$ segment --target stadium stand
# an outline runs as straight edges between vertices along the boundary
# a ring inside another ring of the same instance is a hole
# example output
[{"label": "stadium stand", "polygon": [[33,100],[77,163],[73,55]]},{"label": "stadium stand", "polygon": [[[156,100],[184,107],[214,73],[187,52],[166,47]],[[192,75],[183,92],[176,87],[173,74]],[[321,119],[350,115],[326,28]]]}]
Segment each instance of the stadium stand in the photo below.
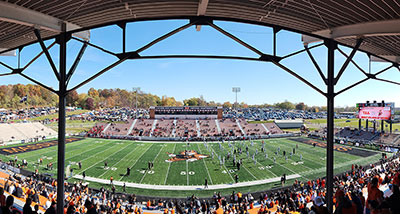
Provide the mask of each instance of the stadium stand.
[{"label": "stadium stand", "polygon": [[221,119],[223,120],[219,120],[219,123],[221,130],[223,136],[243,136],[243,134],[240,128],[239,127],[236,122],[236,119]]},{"label": "stadium stand", "polygon": [[[185,199],[173,200],[166,198],[149,198],[116,192],[113,185],[109,188],[91,189],[82,181],[71,184],[66,183],[65,195],[66,213],[177,213],[249,213],[253,214],[280,213],[326,213],[325,182],[324,178],[313,179],[304,182],[297,180],[290,186],[252,194],[232,191],[232,195],[224,196],[216,192],[208,198],[199,199],[194,195]],[[400,180],[400,164],[398,155],[388,158],[384,158],[378,163],[367,166],[353,165],[347,172],[334,176],[335,194],[334,200],[336,213],[364,213],[364,209],[369,213],[399,213],[400,192],[399,188]],[[17,167],[21,168],[21,163],[11,160],[6,163],[1,163],[0,178],[0,197],[12,198],[16,201],[11,202],[12,199],[7,199],[7,205],[1,203],[2,209],[8,208],[22,211],[23,205],[28,199],[34,201],[30,206],[38,205],[39,212],[51,212],[53,202],[56,198],[56,180],[38,173],[16,173]],[[285,184],[285,178],[281,181]]]},{"label": "stadium stand", "polygon": [[240,123],[244,130],[247,135],[267,135],[270,133],[264,128],[265,126],[266,125],[255,123],[249,123],[244,120],[240,120]]},{"label": "stadium stand", "polygon": [[219,135],[218,130],[216,125],[215,120],[199,120],[198,122],[200,126],[200,128],[201,136],[206,137],[214,136],[218,136]]},{"label": "stadium stand", "polygon": [[257,137],[284,134],[284,133],[278,126],[273,123],[249,123],[242,119],[235,119],[234,118],[217,120],[211,119],[202,119],[198,120],[188,119],[138,119],[131,119],[124,121],[108,123],[102,122],[97,123],[86,135],[90,137],[133,137],[150,137],[157,141],[157,138],[180,139],[184,137],[191,139],[195,139],[225,137],[242,137],[246,136]]},{"label": "stadium stand", "polygon": [[46,138],[57,136],[57,132],[47,127],[40,123],[36,122],[34,123],[6,123],[0,124],[0,142],[4,143],[15,142],[19,142],[23,141],[26,142],[30,142],[40,140]]},{"label": "stadium stand", "polygon": [[155,128],[153,132],[153,136],[156,137],[171,137],[172,135],[172,133],[175,127],[174,122],[174,120],[166,120],[160,119],[162,120],[158,120]]},{"label": "stadium stand", "polygon": [[176,129],[176,137],[197,137],[197,133],[196,120],[177,120]]},{"label": "stadium stand", "polygon": [[126,135],[133,122],[133,120],[129,120],[127,121],[115,123],[111,123],[109,127],[106,129],[105,129],[103,133],[106,135]]},{"label": "stadium stand", "polygon": [[141,119],[139,120],[138,120],[135,126],[130,134],[132,136],[150,136],[150,132],[151,132],[154,121],[155,120],[149,119],[150,120]]}]

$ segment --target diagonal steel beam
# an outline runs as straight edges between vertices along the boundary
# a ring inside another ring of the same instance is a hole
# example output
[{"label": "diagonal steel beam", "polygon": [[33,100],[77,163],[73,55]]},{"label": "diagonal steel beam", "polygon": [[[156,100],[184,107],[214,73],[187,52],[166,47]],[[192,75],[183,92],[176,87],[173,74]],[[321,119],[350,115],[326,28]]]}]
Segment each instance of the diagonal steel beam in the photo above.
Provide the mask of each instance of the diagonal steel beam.
[{"label": "diagonal steel beam", "polygon": [[38,29],[34,29],[34,32],[38,40],[40,45],[48,60],[48,61],[50,64],[54,73],[57,78],[57,80],[60,80],[60,76],[56,67],[51,57],[51,56],[48,51],[41,37],[40,33]]},{"label": "diagonal steel beam", "polygon": [[130,53],[126,55],[125,54],[124,58],[120,59],[117,61],[108,66],[97,73],[84,81],[77,85],[71,89],[66,92],[68,93],[75,90],[76,90],[86,84],[90,82],[104,73],[120,64],[129,58],[132,53]]},{"label": "diagonal steel beam", "polygon": [[296,73],[294,72],[290,69],[280,63],[275,61],[271,61],[272,63],[281,68],[298,79],[300,80],[307,85],[312,88],[316,91],[325,96],[326,96],[326,93],[325,93],[317,87],[315,86],[311,83]]},{"label": "diagonal steel beam", "polygon": [[317,47],[324,45],[324,43],[319,43],[321,44],[316,45],[306,48],[303,49],[292,53],[284,56],[280,58],[283,59],[294,56],[295,55],[299,54],[307,50],[307,49],[310,50]]},{"label": "diagonal steel beam", "polygon": [[0,76],[4,76],[13,75],[17,73],[2,73],[4,74],[0,74]]},{"label": "diagonal steel beam", "polygon": [[390,83],[398,85],[400,85],[400,83],[398,82],[393,81],[379,78],[375,78],[376,80]]},{"label": "diagonal steel beam", "polygon": [[82,57],[82,56],[84,53],[88,44],[86,43],[84,43],[81,48],[76,58],[67,75],[66,80],[66,85],[68,85],[69,81],[70,80],[78,65]]},{"label": "diagonal steel beam", "polygon": [[56,94],[58,94],[58,92],[52,88],[43,84],[40,82],[36,80],[35,80],[28,76],[22,73],[18,73],[18,74],[31,81],[38,85],[39,85],[44,88]]},{"label": "diagonal steel beam", "polygon": [[73,39],[80,42],[88,45],[104,52],[111,55],[115,56],[117,55],[113,52],[105,49],[101,47],[96,45],[89,42],[75,37],[70,37]]},{"label": "diagonal steel beam", "polygon": [[324,81],[325,85],[327,85],[327,79],[323,73],[319,65],[318,64],[310,51],[307,46],[305,48],[308,55],[318,72],[322,80]]},{"label": "diagonal steel beam", "polygon": [[[37,55],[22,68],[22,70],[25,70],[26,69],[35,61],[45,52],[43,51],[42,51]],[[53,43],[49,45],[46,49],[48,50],[52,48],[56,43],[55,40]]]},{"label": "diagonal steel beam", "polygon": [[136,53],[139,53],[149,48],[155,44],[177,33],[183,30],[188,28],[188,27],[192,26],[198,22],[196,21],[192,22],[191,22],[176,29],[160,37],[145,45],[137,50],[136,49]]},{"label": "diagonal steel beam", "polygon": [[0,61],[0,65],[2,65],[10,70],[14,70],[12,67]]},{"label": "diagonal steel beam", "polygon": [[393,67],[395,66],[393,65],[392,65],[388,67],[383,69],[380,71],[374,74],[376,76],[392,68]]},{"label": "diagonal steel beam", "polygon": [[[362,69],[352,58],[351,60],[352,64],[358,69],[365,75],[368,76],[368,73],[363,70],[365,69]],[[349,58],[349,56],[343,51],[339,48],[336,49],[341,53],[341,54],[347,58]]]},{"label": "diagonal steel beam", "polygon": [[254,52],[261,56],[265,54],[264,53],[250,45],[243,41],[237,37],[224,30],[211,22],[208,22],[209,25],[226,36],[227,36],[240,44]]},{"label": "diagonal steel beam", "polygon": [[372,78],[368,77],[367,77],[365,78],[364,79],[357,82],[343,89],[336,93],[335,92],[335,96],[340,94],[360,84]]},{"label": "diagonal steel beam", "polygon": [[336,85],[342,74],[343,74],[351,60],[352,60],[355,54],[358,50],[360,46],[363,41],[363,38],[358,38],[355,46],[349,56],[344,63],[338,73],[334,80],[334,84]]}]

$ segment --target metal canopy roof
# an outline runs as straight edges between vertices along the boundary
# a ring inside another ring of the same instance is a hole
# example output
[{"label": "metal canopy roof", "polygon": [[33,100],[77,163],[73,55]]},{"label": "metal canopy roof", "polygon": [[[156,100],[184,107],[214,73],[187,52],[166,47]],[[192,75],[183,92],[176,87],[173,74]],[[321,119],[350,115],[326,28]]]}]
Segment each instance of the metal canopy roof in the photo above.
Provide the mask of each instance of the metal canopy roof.
[{"label": "metal canopy roof", "polygon": [[[396,61],[400,55],[400,2],[396,0],[262,0],[9,0],[0,2],[0,49],[13,49],[37,41],[32,28],[40,28],[43,39],[57,35],[61,30],[61,22],[67,22],[67,31],[75,31],[79,29],[88,30],[95,27],[103,26],[125,20],[133,21],[138,20],[171,19],[198,16],[209,16],[219,20],[226,20],[239,21],[270,26],[281,26],[282,28],[305,34],[302,39],[306,44],[320,40],[322,37],[334,39],[340,43],[352,46],[356,44],[357,37],[365,37],[359,49],[379,56],[383,56],[391,61]],[[89,39],[89,32],[85,31],[74,35],[85,39]],[[318,35],[317,40],[309,35]]]}]

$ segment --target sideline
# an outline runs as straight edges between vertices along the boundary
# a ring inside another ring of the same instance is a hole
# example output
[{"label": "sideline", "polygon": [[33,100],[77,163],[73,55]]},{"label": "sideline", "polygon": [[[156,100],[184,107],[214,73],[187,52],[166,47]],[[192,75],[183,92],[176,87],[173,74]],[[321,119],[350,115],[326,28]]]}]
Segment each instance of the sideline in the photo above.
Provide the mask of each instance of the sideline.
[{"label": "sideline", "polygon": [[[235,183],[224,184],[210,185],[206,188],[202,185],[193,185],[189,186],[185,185],[159,185],[145,184],[133,183],[118,181],[113,181],[113,185],[122,186],[126,183],[126,187],[130,187],[143,189],[160,190],[214,190],[232,188],[251,186],[255,185],[264,184],[280,181],[281,177],[272,178],[261,180],[243,182]],[[110,184],[109,180],[91,177],[86,176],[85,181],[89,181],[94,182],[105,184]],[[299,174],[293,174],[286,177],[287,180],[294,179],[301,177]],[[74,175],[73,178],[83,180],[82,175]]]}]

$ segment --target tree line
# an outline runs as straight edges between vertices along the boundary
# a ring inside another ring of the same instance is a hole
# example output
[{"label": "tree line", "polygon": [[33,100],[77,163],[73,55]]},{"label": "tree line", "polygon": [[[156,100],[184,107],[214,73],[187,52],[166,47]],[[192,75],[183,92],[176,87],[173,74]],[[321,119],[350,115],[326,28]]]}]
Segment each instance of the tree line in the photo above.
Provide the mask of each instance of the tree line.
[{"label": "tree line", "polygon": [[[182,101],[178,101],[173,97],[165,96],[158,96],[150,93],[146,93],[140,90],[136,92],[118,88],[114,89],[97,89],[91,88],[85,93],[78,93],[74,90],[67,96],[66,100],[67,106],[79,107],[83,109],[93,110],[94,109],[118,106],[121,107],[129,107],[133,108],[137,105],[138,108],[148,108],[151,106],[214,106],[247,108],[252,107],[264,108],[267,107],[273,107],[286,110],[301,110],[317,112],[320,111],[326,111],[326,107],[312,106],[308,106],[302,102],[298,103],[294,103],[286,101],[273,104],[249,105],[243,102],[239,103],[206,101],[203,96],[189,98]],[[58,106],[58,97],[51,92],[37,85],[30,84],[26,85],[20,84],[14,85],[0,85],[0,107],[10,109],[31,107],[54,106]],[[347,107],[345,108],[337,108],[336,111],[356,111],[355,107]]]}]

